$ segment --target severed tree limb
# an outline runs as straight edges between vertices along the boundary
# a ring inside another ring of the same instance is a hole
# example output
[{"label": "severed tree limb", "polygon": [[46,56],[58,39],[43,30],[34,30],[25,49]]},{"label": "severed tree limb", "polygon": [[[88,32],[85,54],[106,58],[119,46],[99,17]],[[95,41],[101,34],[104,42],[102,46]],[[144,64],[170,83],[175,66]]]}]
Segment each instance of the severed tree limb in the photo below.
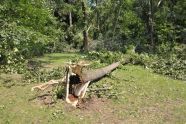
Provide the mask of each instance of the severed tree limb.
[{"label": "severed tree limb", "polygon": [[33,87],[32,86],[31,91],[37,90],[36,89],[44,91],[42,90],[44,90],[56,84],[58,84],[62,82],[63,84],[65,81],[65,76],[64,78],[56,80],[51,80],[45,83],[43,83],[39,85]]}]

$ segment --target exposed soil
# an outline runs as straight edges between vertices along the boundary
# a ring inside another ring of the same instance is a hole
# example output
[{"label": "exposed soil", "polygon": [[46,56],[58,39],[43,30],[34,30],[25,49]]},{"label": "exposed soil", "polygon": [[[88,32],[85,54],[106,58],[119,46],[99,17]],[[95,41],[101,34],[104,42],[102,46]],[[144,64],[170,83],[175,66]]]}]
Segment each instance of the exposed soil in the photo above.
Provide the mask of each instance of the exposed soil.
[{"label": "exposed soil", "polygon": [[55,102],[52,95],[50,94],[42,94],[44,95],[40,95],[32,99],[29,100],[36,105],[42,106],[45,105],[49,106],[54,105]]},{"label": "exposed soil", "polygon": [[[77,108],[76,108],[65,102],[61,100],[59,100],[60,103],[61,101],[64,107],[64,111],[71,113],[75,115],[81,119],[88,118],[93,119],[93,122],[103,124],[119,124],[123,122],[123,121],[118,118],[116,114],[116,110],[117,111],[112,105],[111,100],[104,98],[98,98],[95,96],[96,97],[86,98],[81,100],[77,106]],[[54,106],[55,104],[55,103],[51,95],[49,94],[43,94],[45,95],[41,95],[31,100],[34,104],[42,106],[45,105],[50,106]]]},{"label": "exposed soil", "polygon": [[54,87],[48,87],[47,89],[41,92],[35,92],[38,94],[34,94],[36,95],[32,98],[28,100],[35,105],[42,106],[46,106],[44,105],[51,106],[55,105],[56,101],[54,99],[53,94],[52,96],[53,92],[52,94],[53,88]]}]

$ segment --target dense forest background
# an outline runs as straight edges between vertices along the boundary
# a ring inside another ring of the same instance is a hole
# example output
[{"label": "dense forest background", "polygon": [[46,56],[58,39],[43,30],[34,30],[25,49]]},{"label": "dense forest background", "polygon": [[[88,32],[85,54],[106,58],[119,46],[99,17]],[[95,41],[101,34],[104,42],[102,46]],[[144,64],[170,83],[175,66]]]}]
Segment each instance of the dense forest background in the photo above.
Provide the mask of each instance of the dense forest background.
[{"label": "dense forest background", "polygon": [[185,40],[186,31],[185,27],[186,23],[185,17],[186,13],[186,2],[183,0],[0,0],[0,63],[1,70],[13,73],[23,73],[26,61],[36,56],[41,56],[46,53],[61,52],[82,52],[88,54],[89,58],[94,59],[99,59],[103,62],[110,62],[121,60],[122,55],[128,55],[123,57],[126,63],[139,64],[149,68],[153,68],[155,72],[167,75],[177,79],[186,80],[186,38]]}]

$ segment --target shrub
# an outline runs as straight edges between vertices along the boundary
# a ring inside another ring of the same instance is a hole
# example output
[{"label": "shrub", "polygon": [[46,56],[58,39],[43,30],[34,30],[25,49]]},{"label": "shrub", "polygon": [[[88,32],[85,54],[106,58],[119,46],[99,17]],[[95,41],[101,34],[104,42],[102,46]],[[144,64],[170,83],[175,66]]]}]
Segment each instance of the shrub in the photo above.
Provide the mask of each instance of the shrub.
[{"label": "shrub", "polygon": [[149,68],[153,69],[154,72],[165,75],[171,77],[175,79],[186,80],[186,61],[183,56],[183,52],[182,54],[178,54],[178,56],[176,56],[174,55],[165,57],[165,55],[161,56],[162,55],[154,55],[142,54],[138,54],[133,51],[128,50],[126,55],[118,52],[94,52],[96,51],[90,52],[89,51],[88,56],[87,58],[92,60],[96,60],[93,64],[93,66],[99,67],[100,65],[100,63],[107,63],[111,64],[112,62],[119,61],[123,64],[127,64],[140,65],[146,67],[144,68]]},{"label": "shrub", "polygon": [[154,71],[154,72],[165,75],[169,76],[175,79],[186,80],[186,61],[181,59],[179,59],[175,57],[170,57],[172,58],[166,59],[161,58],[156,61],[157,62],[152,63],[151,67]]}]

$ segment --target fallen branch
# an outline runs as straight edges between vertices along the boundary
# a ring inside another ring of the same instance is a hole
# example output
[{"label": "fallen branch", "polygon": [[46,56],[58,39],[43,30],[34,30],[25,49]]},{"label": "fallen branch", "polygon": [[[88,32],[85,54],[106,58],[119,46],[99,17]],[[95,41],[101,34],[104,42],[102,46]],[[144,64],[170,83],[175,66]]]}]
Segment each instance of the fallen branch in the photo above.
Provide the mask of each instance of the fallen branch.
[{"label": "fallen branch", "polygon": [[35,86],[31,88],[31,91],[33,91],[37,89],[38,90],[42,90],[42,91],[54,85],[58,84],[62,82],[64,83],[65,82],[65,78],[61,78],[63,79],[53,80],[51,80],[45,83],[43,83],[39,85]]}]

